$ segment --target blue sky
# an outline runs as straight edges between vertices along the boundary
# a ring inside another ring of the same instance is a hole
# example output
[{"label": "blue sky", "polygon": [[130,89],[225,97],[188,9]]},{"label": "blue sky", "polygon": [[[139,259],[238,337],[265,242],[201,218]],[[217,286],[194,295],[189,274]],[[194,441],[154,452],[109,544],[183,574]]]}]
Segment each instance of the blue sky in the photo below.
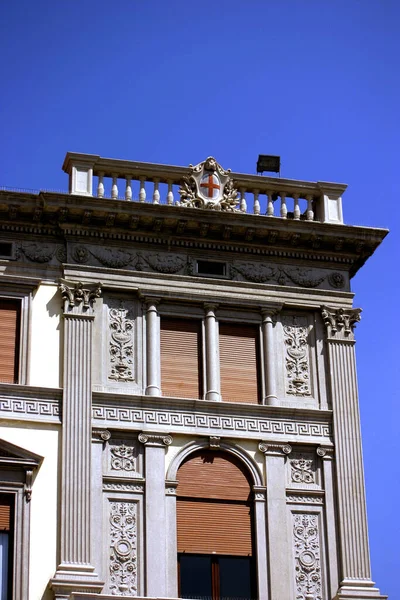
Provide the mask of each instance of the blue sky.
[{"label": "blue sky", "polygon": [[344,182],[350,185],[343,198],[345,223],[391,228],[391,234],[354,279],[355,305],[363,307],[363,319],[357,329],[357,349],[373,577],[383,592],[399,598],[399,466],[398,455],[399,335],[397,330],[399,282],[399,194],[398,161],[399,114],[400,4],[394,0],[247,0],[182,1],[92,0],[18,0],[0,3],[0,89],[0,186],[67,190],[67,177],[60,169],[67,150],[135,160],[187,165],[213,154],[224,167],[241,172],[254,172],[258,153],[281,155],[283,177]]}]

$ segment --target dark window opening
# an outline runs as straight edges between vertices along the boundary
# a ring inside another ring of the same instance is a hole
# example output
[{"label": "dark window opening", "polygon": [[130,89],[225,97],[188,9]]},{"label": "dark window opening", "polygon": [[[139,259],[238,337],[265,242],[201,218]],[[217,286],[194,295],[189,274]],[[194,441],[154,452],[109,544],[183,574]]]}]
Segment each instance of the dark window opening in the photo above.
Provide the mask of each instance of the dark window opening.
[{"label": "dark window opening", "polygon": [[179,596],[184,599],[213,600],[254,600],[257,596],[255,585],[254,561],[252,557],[208,555],[178,554],[179,582]]},{"label": "dark window opening", "polygon": [[207,261],[201,260],[197,260],[197,272],[199,275],[222,276],[226,276],[226,264],[222,262]]},{"label": "dark window opening", "polygon": [[14,497],[10,494],[0,494],[0,598],[6,600],[12,597],[13,555],[14,535],[13,537],[14,511]]},{"label": "dark window opening", "polygon": [[13,255],[13,246],[11,242],[0,242],[0,257],[3,258],[11,258]]}]

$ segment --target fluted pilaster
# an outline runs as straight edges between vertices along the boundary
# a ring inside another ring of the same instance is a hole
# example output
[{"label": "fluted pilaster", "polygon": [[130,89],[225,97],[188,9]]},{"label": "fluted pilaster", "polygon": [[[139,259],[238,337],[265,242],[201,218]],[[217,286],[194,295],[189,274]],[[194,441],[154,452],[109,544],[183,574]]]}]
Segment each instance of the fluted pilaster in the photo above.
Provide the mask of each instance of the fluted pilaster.
[{"label": "fluted pilaster", "polygon": [[52,583],[56,598],[65,598],[73,591],[99,591],[103,585],[99,580],[91,563],[91,449],[92,349],[93,303],[101,294],[100,284],[93,289],[85,288],[80,282],[73,287],[63,282],[60,286],[64,307],[64,369],[62,425],[62,465],[60,563]]},{"label": "fluted pilaster", "polygon": [[340,563],[341,581],[337,595],[337,599],[376,598],[382,598],[371,579],[363,465],[355,355],[354,327],[360,319],[361,309],[333,309],[322,307],[322,316],[326,327],[333,410],[339,522]]}]

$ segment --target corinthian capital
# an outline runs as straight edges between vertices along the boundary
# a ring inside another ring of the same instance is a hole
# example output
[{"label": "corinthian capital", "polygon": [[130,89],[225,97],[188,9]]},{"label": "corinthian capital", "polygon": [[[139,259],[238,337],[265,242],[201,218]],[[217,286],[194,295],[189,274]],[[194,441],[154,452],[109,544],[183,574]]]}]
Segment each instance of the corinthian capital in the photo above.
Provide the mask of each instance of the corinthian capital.
[{"label": "corinthian capital", "polygon": [[101,297],[101,284],[99,283],[89,287],[83,287],[83,282],[69,283],[61,279],[59,287],[62,296],[64,313],[74,312],[83,314],[87,313],[93,309],[93,305],[96,299],[97,298]]},{"label": "corinthian capital", "polygon": [[353,340],[353,332],[357,322],[361,320],[360,314],[362,310],[357,308],[353,309],[346,309],[340,308],[336,309],[322,306],[321,311],[322,317],[327,330],[328,338],[345,339]]}]

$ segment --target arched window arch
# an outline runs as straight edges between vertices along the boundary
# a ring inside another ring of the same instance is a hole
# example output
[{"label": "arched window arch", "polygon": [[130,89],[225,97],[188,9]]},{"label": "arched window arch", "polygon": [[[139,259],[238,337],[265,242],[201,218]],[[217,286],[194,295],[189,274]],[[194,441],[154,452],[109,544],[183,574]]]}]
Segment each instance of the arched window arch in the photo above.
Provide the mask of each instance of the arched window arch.
[{"label": "arched window arch", "polygon": [[182,463],[177,472],[177,535],[180,593],[182,598],[208,598],[215,600],[226,598],[257,598],[254,557],[254,526],[252,480],[247,468],[237,457],[229,452],[200,449],[189,455]]}]

